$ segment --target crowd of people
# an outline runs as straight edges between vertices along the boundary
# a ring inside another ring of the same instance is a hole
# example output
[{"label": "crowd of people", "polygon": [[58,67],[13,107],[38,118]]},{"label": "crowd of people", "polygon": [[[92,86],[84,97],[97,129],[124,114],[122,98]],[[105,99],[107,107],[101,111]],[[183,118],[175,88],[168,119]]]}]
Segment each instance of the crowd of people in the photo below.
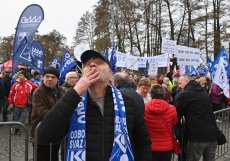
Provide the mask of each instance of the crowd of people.
[{"label": "crowd of people", "polygon": [[[46,69],[42,75],[37,71],[33,71],[29,74],[19,70],[13,77],[11,71],[1,73],[0,82],[0,100],[3,122],[8,121],[8,108],[12,109],[13,115],[13,121],[24,123],[28,119],[31,124],[30,135],[33,139],[35,136],[35,128],[39,125],[37,134],[38,138],[37,155],[37,161],[49,161],[51,156],[51,161],[58,161],[59,155],[59,151],[61,148],[61,159],[69,161],[75,159],[99,161],[115,160],[166,161],[170,161],[173,154],[173,136],[174,132],[183,145],[182,151],[177,160],[186,161],[198,161],[202,156],[204,161],[213,161],[215,157],[215,152],[217,147],[218,129],[216,123],[218,120],[214,116],[213,112],[229,106],[229,99],[224,97],[222,89],[204,76],[184,75],[177,73],[170,72],[156,76],[145,77],[139,74],[128,71],[123,71],[112,74],[109,61],[99,53],[93,50],[87,50],[81,54],[81,60],[83,67],[81,76],[77,71],[71,71],[66,74],[65,81],[62,86],[58,86],[59,70],[53,67]],[[11,135],[20,134],[20,127],[16,126],[11,128]],[[53,142],[51,149],[49,142]],[[32,99],[32,103],[30,106],[30,99]],[[63,142],[67,142],[66,146]]]}]

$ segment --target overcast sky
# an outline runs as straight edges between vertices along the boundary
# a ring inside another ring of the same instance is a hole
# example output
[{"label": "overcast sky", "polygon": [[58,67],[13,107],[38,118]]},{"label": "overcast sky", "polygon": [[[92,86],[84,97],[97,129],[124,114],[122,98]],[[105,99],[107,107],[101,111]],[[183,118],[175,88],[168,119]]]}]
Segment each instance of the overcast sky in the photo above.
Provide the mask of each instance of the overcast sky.
[{"label": "overcast sky", "polygon": [[44,19],[39,28],[38,27],[39,34],[46,34],[50,32],[55,29],[65,36],[67,39],[67,44],[70,45],[73,41],[73,37],[75,33],[76,28],[81,16],[87,11],[92,11],[93,7],[97,2],[99,0],[0,0],[0,36],[9,36],[15,33],[15,29],[17,25],[19,17],[25,8],[31,4],[38,4],[43,8],[44,12]]}]

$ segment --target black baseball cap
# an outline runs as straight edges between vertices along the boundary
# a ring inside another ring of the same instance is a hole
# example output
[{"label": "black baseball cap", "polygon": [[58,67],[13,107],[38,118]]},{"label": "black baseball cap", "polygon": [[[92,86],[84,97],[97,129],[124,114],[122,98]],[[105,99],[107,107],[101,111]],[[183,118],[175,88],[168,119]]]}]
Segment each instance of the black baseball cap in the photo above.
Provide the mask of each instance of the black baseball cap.
[{"label": "black baseball cap", "polygon": [[110,64],[107,58],[106,59],[103,55],[96,51],[92,50],[87,50],[83,52],[80,58],[82,63],[85,64],[89,59],[93,58],[95,58],[93,59],[98,58],[102,60],[108,64],[110,68]]}]

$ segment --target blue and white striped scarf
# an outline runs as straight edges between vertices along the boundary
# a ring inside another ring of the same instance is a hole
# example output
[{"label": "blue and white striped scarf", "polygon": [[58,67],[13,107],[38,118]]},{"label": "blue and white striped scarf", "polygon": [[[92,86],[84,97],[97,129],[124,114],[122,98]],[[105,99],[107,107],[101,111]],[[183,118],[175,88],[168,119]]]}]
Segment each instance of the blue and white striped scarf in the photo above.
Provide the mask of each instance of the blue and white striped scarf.
[{"label": "blue and white striped scarf", "polygon": [[[118,89],[111,85],[114,104],[114,110],[115,114],[114,123],[114,139],[112,151],[109,161],[134,161],[134,158],[133,153],[128,134],[126,119],[126,115],[124,103],[122,96]],[[81,101],[78,105],[78,106],[75,110],[70,123],[70,129],[68,135],[68,140],[66,158],[67,161],[86,161],[86,119],[85,119],[87,104],[87,94],[84,94]]]}]

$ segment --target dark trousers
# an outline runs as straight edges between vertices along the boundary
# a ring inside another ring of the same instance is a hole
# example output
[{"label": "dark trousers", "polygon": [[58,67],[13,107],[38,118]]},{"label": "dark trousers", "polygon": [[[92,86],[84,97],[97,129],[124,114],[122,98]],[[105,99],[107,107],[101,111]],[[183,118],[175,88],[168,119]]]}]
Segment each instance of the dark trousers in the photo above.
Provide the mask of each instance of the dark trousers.
[{"label": "dark trousers", "polygon": [[172,155],[172,151],[171,150],[169,151],[152,151],[152,161],[171,161]]},{"label": "dark trousers", "polygon": [[[54,144],[56,145],[52,145],[52,151],[50,154],[50,145],[38,145],[37,150],[37,161],[58,161],[59,159],[58,160],[59,156],[59,152],[60,144]],[[50,158],[51,156],[51,160]]]},{"label": "dark trousers", "polygon": [[8,100],[8,98],[6,97],[2,98],[0,100],[0,114],[2,111],[2,114],[3,120],[1,121],[6,122],[8,118],[7,115],[7,110],[9,105]]},{"label": "dark trousers", "polygon": [[203,161],[213,161],[215,160],[215,156],[217,147],[217,142],[189,142],[188,144],[187,161],[199,161],[202,156],[203,156]]}]

